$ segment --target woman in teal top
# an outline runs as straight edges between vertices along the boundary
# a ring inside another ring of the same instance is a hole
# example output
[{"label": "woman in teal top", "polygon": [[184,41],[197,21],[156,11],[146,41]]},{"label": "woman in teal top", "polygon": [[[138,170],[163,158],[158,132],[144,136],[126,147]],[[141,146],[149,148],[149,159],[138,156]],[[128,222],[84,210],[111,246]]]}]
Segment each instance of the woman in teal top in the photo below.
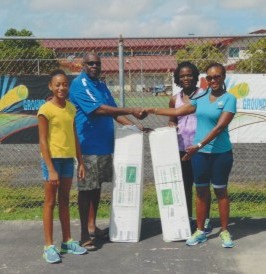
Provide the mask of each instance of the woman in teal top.
[{"label": "woman in teal top", "polygon": [[180,116],[195,113],[197,118],[197,125],[195,137],[192,145],[185,149],[186,153],[181,160],[187,160],[191,158],[197,195],[196,196],[197,230],[186,242],[187,245],[194,245],[207,241],[206,235],[203,231],[208,207],[208,197],[210,190],[210,183],[213,185],[214,191],[218,201],[221,225],[222,230],[220,234],[223,247],[234,247],[231,236],[227,229],[229,220],[229,210],[230,204],[227,189],[228,180],[233,162],[232,146],[229,138],[228,127],[236,112],[236,98],[231,94],[226,91],[224,81],[226,76],[226,72],[224,66],[218,63],[212,63],[206,70],[207,75],[206,78],[209,87],[206,92],[193,99],[188,103],[178,108],[165,109],[157,108],[145,109],[146,112],[158,115],[173,116]]}]

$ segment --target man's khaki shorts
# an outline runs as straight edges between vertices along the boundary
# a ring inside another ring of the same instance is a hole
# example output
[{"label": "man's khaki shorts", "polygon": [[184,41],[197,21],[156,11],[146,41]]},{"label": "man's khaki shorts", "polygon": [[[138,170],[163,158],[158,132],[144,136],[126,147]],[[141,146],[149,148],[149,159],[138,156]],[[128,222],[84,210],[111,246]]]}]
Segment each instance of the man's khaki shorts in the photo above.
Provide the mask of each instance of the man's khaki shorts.
[{"label": "man's khaki shorts", "polygon": [[81,191],[85,191],[89,190],[100,189],[103,182],[112,182],[113,168],[113,158],[111,154],[107,155],[103,155],[99,156],[95,155],[82,155],[85,167],[86,174],[84,180],[78,181],[77,186],[78,190]]}]

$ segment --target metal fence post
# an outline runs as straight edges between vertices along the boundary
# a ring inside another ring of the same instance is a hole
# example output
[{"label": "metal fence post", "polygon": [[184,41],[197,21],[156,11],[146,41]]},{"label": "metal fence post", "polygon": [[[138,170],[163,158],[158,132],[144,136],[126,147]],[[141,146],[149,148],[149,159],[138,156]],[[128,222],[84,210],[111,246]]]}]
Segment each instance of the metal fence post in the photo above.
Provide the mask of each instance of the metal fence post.
[{"label": "metal fence post", "polygon": [[124,62],[123,45],[123,40],[122,35],[120,35],[119,42],[119,80],[120,98],[120,105],[121,107],[125,107],[125,102],[124,85]]}]

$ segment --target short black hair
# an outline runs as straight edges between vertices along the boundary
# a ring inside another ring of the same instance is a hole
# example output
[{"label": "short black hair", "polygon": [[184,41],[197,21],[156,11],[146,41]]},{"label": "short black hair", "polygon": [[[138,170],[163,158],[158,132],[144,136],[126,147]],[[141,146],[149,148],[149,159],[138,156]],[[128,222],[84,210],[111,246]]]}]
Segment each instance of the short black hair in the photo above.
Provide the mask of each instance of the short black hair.
[{"label": "short black hair", "polygon": [[49,82],[51,82],[54,76],[55,77],[57,75],[62,75],[67,76],[64,70],[60,69],[56,69],[52,71],[49,76],[50,76]]},{"label": "short black hair", "polygon": [[217,67],[221,69],[224,76],[226,76],[226,70],[224,66],[220,63],[216,62],[211,62],[213,63],[210,63],[207,67],[205,71],[206,71],[206,74],[208,70],[213,67]]},{"label": "short black hair", "polygon": [[199,73],[200,75],[198,68],[192,63],[188,61],[184,61],[179,64],[178,65],[174,72],[174,81],[176,85],[180,86],[180,82],[179,75],[181,69],[186,68],[190,68],[192,72],[193,77],[195,81],[198,81],[199,77]]}]

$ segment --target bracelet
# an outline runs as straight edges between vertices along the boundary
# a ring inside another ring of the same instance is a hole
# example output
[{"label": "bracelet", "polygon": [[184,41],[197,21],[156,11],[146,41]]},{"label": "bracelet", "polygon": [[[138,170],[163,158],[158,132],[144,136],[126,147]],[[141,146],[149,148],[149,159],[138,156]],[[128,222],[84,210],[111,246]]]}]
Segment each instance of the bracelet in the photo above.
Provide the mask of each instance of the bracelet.
[{"label": "bracelet", "polygon": [[203,147],[202,143],[198,142],[200,143],[197,143],[197,146],[199,149]]}]

